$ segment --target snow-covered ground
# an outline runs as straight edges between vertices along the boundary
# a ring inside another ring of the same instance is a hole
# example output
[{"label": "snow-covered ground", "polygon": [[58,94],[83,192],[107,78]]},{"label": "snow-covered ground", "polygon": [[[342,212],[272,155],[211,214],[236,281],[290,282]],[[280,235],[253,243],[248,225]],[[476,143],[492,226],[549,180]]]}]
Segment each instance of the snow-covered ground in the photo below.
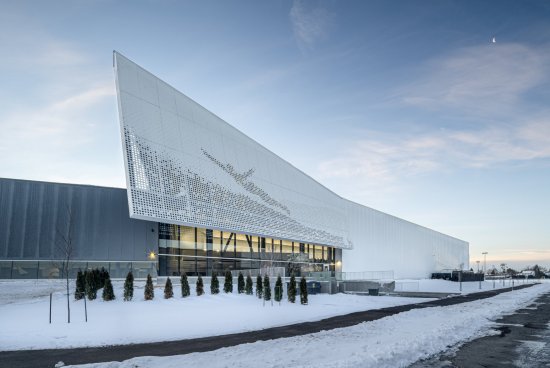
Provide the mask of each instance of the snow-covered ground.
[{"label": "snow-covered ground", "polygon": [[[51,348],[84,347],[175,340],[249,331],[319,319],[359,311],[413,303],[430,299],[391,297],[374,297],[338,294],[334,295],[309,295],[309,305],[291,304],[285,300],[281,303],[265,304],[254,296],[221,293],[214,296],[209,294],[209,286],[205,285],[206,295],[196,297],[193,284],[191,297],[182,300],[179,285],[174,285],[175,299],[163,300],[163,288],[156,288],[154,301],[143,301],[143,281],[137,282],[132,302],[122,302],[122,282],[113,282],[117,300],[109,302],[101,301],[101,290],[98,294],[98,299],[87,303],[88,313],[88,322],[84,322],[84,301],[74,301],[71,294],[71,323],[66,323],[66,299],[63,294],[64,286],[62,281],[38,280],[0,281],[0,350],[42,349]],[[49,324],[49,294],[54,291],[53,303],[52,324]],[[75,290],[72,283],[71,293]]]},{"label": "snow-covered ground", "polygon": [[487,299],[445,307],[436,307],[413,310],[371,322],[367,322],[356,326],[321,332],[303,336],[250,343],[209,352],[166,357],[140,357],[121,362],[112,362],[78,366],[84,368],[143,368],[152,367],[165,368],[188,367],[290,367],[405,367],[416,361],[444,351],[449,347],[489,333],[497,317],[525,306],[542,293],[550,291],[550,284],[543,284],[532,287],[505,293]]}]

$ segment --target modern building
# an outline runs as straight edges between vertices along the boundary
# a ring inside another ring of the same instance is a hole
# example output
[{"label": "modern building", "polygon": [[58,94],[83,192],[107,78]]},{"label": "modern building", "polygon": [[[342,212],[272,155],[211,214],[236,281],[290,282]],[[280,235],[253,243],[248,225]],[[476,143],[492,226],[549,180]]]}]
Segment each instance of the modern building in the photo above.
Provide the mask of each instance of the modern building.
[{"label": "modern building", "polygon": [[265,267],[283,267],[289,272],[320,271],[353,272],[376,271],[393,271],[396,278],[423,277],[438,269],[468,267],[468,243],[342,198],[161,80],[115,51],[114,62],[127,187],[123,189],[0,179],[0,278],[36,274],[42,278],[55,273],[60,237],[71,233],[74,245],[73,264],[75,269],[84,264],[107,265],[115,275],[124,273],[131,268],[143,273],[157,271],[159,275],[209,275],[214,271],[257,269]]}]

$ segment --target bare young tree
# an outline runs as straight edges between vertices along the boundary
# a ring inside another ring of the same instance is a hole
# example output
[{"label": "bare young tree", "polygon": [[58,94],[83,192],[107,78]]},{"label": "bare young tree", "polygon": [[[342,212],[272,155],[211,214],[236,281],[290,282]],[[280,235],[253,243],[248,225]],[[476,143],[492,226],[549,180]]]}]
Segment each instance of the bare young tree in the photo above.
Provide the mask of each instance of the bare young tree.
[{"label": "bare young tree", "polygon": [[62,257],[61,261],[62,277],[64,277],[66,281],[67,311],[67,322],[70,323],[70,302],[69,279],[69,268],[71,259],[72,259],[74,247],[73,240],[73,232],[75,219],[72,210],[69,205],[66,205],[65,210],[65,217],[66,228],[57,227],[56,245],[58,254]]}]

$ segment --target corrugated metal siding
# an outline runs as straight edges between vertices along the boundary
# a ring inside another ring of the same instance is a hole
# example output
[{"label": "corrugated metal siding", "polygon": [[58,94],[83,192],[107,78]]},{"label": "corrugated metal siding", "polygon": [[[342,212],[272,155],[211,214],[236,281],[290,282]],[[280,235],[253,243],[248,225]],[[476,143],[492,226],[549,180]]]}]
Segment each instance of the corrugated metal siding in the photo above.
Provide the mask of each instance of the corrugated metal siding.
[{"label": "corrugated metal siding", "polygon": [[0,178],[0,259],[20,260],[29,259],[55,259],[61,256],[58,245],[61,240],[59,232],[66,232],[68,227],[68,216],[67,205],[71,211],[73,219],[73,241],[74,247],[73,260],[124,261],[147,261],[147,250],[157,249],[157,223],[129,218],[126,189],[109,188],[79,185],[41,182]]}]

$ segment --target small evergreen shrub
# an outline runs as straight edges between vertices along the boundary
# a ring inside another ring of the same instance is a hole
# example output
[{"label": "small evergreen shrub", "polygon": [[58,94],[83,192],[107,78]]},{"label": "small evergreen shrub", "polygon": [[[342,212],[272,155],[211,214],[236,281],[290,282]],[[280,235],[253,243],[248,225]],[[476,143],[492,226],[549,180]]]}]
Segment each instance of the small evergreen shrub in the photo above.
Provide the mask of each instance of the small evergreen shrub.
[{"label": "small evergreen shrub", "polygon": [[302,277],[300,283],[300,301],[302,305],[307,305],[308,303],[308,298],[307,285],[306,278],[304,277]]},{"label": "small evergreen shrub", "polygon": [[238,279],[238,294],[241,294],[245,292],[245,284],[244,277],[242,273],[243,272],[239,272]]},{"label": "small evergreen shrub", "polygon": [[133,286],[134,278],[132,273],[130,270],[127,275],[125,280],[124,287],[124,301],[130,301],[133,299],[134,285]]},{"label": "small evergreen shrub", "polygon": [[98,270],[98,289],[102,288],[105,286],[105,282],[107,278],[110,278],[108,271],[103,267],[102,266],[101,270]]},{"label": "small evergreen shrub", "polygon": [[145,300],[153,300],[154,296],[154,287],[152,281],[151,275],[149,274],[148,274],[144,291],[144,296]]},{"label": "small evergreen shrub", "polygon": [[261,299],[263,298],[263,291],[262,278],[259,274],[257,277],[256,284],[256,296]]},{"label": "small evergreen shrub", "polygon": [[245,289],[245,293],[248,295],[253,295],[253,282],[251,277],[250,274],[249,274],[246,279]]},{"label": "small evergreen shrub", "polygon": [[76,284],[75,293],[75,300],[80,300],[84,298],[85,297],[86,283],[84,274],[80,269],[77,274]]},{"label": "small evergreen shrub", "polygon": [[111,301],[115,299],[112,283],[107,273],[107,276],[104,281],[104,285],[102,295],[103,300],[106,301]]},{"label": "small evergreen shrub", "polygon": [[97,297],[97,292],[94,274],[91,270],[87,270],[85,273],[86,289],[86,294],[88,298],[88,300],[95,300]]},{"label": "small evergreen shrub", "polygon": [[184,272],[181,276],[181,291],[182,297],[186,297],[190,296],[190,289],[188,281],[187,276]]},{"label": "small evergreen shrub", "polygon": [[274,294],[274,299],[276,302],[280,302],[282,300],[283,294],[283,286],[281,277],[280,274],[277,278],[275,285]]},{"label": "small evergreen shrub", "polygon": [[226,271],[225,275],[224,288],[224,292],[227,293],[232,293],[233,291],[233,282],[232,275],[230,271]]},{"label": "small evergreen shrub", "polygon": [[264,300],[268,301],[271,300],[271,295],[270,280],[268,275],[266,274],[264,278],[263,286],[263,290]]},{"label": "small evergreen shrub", "polygon": [[92,283],[93,287],[95,290],[96,291],[103,287],[103,285],[101,282],[100,272],[98,268],[91,270],[92,276]]},{"label": "small evergreen shrub", "polygon": [[215,295],[218,294],[219,294],[219,281],[217,277],[217,273],[215,271],[212,275],[211,280],[211,287],[210,285],[211,290],[211,294]]},{"label": "small evergreen shrub", "polygon": [[164,293],[164,297],[165,299],[169,299],[173,297],[173,290],[172,283],[169,277],[168,277],[165,284]]},{"label": "small evergreen shrub", "polygon": [[201,276],[199,274],[196,284],[196,292],[197,296],[200,296],[204,294],[204,286],[203,281]]},{"label": "small evergreen shrub", "polygon": [[287,296],[289,302],[291,303],[295,303],[297,290],[296,282],[295,277],[293,272],[291,275],[290,282],[288,287]]}]

